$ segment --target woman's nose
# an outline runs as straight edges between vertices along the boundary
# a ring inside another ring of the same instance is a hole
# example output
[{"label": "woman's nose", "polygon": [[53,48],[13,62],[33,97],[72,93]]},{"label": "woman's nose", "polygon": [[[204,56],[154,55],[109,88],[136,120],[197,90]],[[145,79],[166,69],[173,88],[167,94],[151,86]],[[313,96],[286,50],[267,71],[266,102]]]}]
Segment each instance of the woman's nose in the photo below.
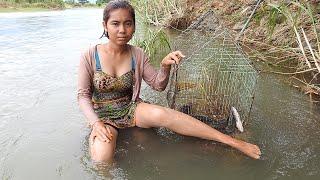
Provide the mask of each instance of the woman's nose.
[{"label": "woman's nose", "polygon": [[124,25],[120,25],[119,29],[119,33],[124,33],[125,31],[125,26]]}]

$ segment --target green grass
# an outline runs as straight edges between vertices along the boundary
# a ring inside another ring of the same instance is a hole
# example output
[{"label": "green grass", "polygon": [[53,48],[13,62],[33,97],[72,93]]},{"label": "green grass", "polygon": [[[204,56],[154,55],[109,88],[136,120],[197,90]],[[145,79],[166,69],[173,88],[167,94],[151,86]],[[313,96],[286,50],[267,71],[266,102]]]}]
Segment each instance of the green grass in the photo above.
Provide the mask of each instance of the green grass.
[{"label": "green grass", "polygon": [[165,55],[171,51],[171,48],[169,38],[162,29],[149,29],[144,33],[143,37],[137,38],[139,37],[135,37],[132,39],[132,43],[137,46],[143,49],[147,54],[150,57],[151,61],[154,61],[164,55]]}]

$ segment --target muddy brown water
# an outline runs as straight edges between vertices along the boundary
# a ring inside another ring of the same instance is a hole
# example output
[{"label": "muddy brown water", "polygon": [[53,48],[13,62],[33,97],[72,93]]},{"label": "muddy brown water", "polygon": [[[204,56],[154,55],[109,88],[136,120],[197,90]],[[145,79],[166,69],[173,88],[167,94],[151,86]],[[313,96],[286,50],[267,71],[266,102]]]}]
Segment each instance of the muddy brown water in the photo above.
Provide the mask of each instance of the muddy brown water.
[{"label": "muddy brown water", "polygon": [[[257,161],[251,159],[232,149],[221,144],[177,135],[163,129],[144,129],[134,128],[121,131],[118,140],[116,155],[116,163],[109,167],[100,166],[92,163],[89,158],[87,137],[90,132],[85,123],[85,119],[79,109],[76,100],[76,93],[77,71],[80,53],[89,46],[102,41],[97,39],[101,33],[101,9],[79,9],[73,10],[50,12],[20,13],[0,13],[0,104],[0,179],[239,179],[320,179],[320,109],[318,105],[310,103],[308,97],[285,83],[282,77],[263,73],[258,80],[251,118],[245,128],[245,132],[236,137],[258,144],[262,150],[262,159]],[[158,94],[143,86],[143,98],[150,101],[157,102]],[[139,28],[136,33],[140,32]]]}]

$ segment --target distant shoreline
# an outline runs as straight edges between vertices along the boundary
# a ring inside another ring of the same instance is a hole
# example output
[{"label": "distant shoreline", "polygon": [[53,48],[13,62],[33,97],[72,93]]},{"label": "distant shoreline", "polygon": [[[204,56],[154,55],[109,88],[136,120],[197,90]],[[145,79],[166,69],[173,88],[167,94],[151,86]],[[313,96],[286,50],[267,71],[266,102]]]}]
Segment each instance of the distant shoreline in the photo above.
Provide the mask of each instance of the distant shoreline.
[{"label": "distant shoreline", "polygon": [[0,8],[0,13],[6,13],[23,12],[34,12],[51,11],[55,11],[71,9],[89,8],[96,8],[98,9],[102,7],[96,6],[93,7],[70,7],[62,9],[58,9],[42,8]]},{"label": "distant shoreline", "polygon": [[17,12],[33,12],[44,11],[59,10],[64,10],[62,9],[57,9],[41,8],[21,8],[11,7],[9,8],[0,8],[0,13],[4,13]]},{"label": "distant shoreline", "polygon": [[7,3],[1,3],[0,1],[0,13],[22,12],[32,12],[51,11],[64,10],[68,9],[79,8],[102,8],[97,5],[93,4],[86,4],[82,5],[78,4],[70,4],[64,3],[63,5],[55,4],[38,3],[28,4],[29,3],[25,4]]}]

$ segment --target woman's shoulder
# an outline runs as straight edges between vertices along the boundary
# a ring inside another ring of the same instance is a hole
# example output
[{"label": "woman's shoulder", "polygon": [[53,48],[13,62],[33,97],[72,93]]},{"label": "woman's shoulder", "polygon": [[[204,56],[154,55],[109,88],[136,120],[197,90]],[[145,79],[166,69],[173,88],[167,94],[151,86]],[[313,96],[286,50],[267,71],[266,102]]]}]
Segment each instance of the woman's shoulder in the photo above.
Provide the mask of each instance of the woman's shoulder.
[{"label": "woman's shoulder", "polygon": [[97,45],[90,45],[90,46],[82,50],[81,56],[80,59],[80,64],[82,64],[87,67],[85,68],[92,69],[93,69],[94,64],[95,64],[94,60],[95,50]]},{"label": "woman's shoulder", "polygon": [[142,48],[132,45],[130,45],[133,53],[136,57],[138,59],[142,59],[140,58],[145,59],[146,58],[146,54]]},{"label": "woman's shoulder", "polygon": [[93,57],[95,50],[97,45],[90,45],[90,46],[83,50],[82,52],[82,56],[86,56],[84,57],[89,58]]}]

